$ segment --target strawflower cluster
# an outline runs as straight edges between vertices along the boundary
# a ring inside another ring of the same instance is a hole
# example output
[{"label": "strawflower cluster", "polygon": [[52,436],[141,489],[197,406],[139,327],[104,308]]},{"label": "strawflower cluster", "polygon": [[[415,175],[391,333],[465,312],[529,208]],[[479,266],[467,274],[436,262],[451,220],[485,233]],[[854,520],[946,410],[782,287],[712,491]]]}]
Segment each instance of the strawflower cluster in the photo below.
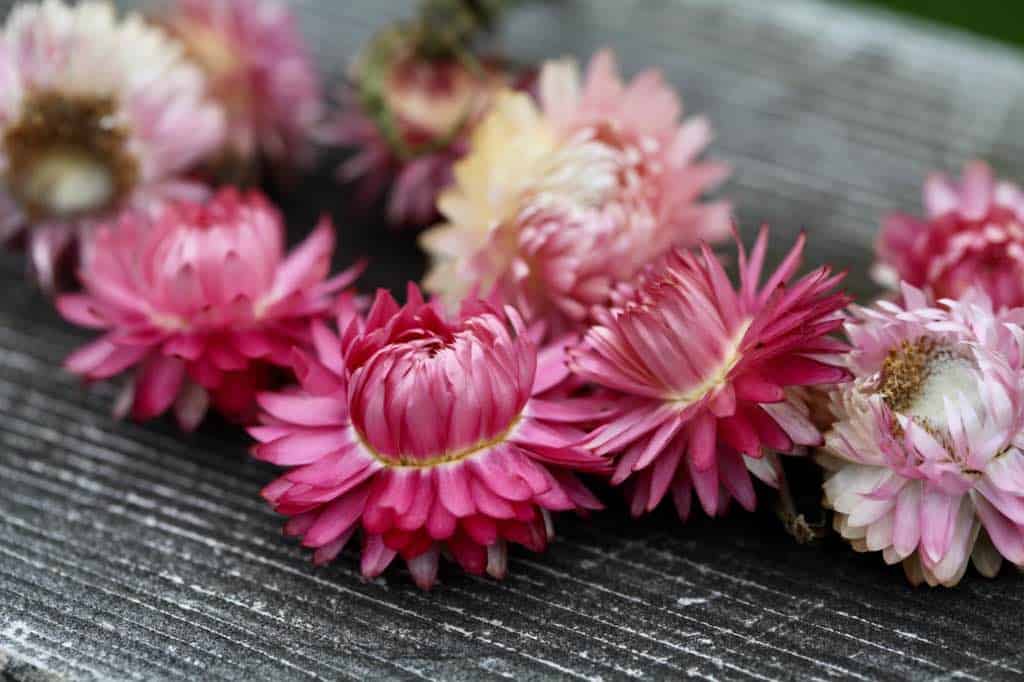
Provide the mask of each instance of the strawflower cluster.
[{"label": "strawflower cluster", "polygon": [[[802,270],[807,238],[802,233],[772,270],[770,232],[764,227],[748,250],[734,227],[729,202],[707,196],[731,169],[703,156],[713,131],[704,117],[684,118],[679,94],[653,69],[624,80],[611,51],[598,52],[583,71],[570,59],[551,61],[527,77],[476,46],[508,3],[425,2],[419,18],[378,33],[355,65],[346,110],[325,117],[320,82],[294,18],[274,0],[178,0],[152,18],[118,15],[107,2],[47,0],[17,5],[0,30],[0,239],[26,246],[30,266],[65,320],[100,334],[67,358],[66,368],[86,381],[116,380],[123,386],[113,412],[141,421],[172,413],[183,431],[196,430],[211,411],[248,429],[253,456],[282,469],[261,493],[319,565],[333,561],[349,546],[367,579],[402,563],[418,587],[432,589],[445,566],[501,580],[516,551],[543,552],[555,536],[555,515],[564,511],[586,517],[603,508],[593,489],[621,486],[633,517],[671,501],[683,522],[698,508],[714,518],[735,504],[751,512],[768,496],[790,502],[786,463],[799,456],[822,465],[824,502],[836,532],[856,549],[902,565],[913,584],[955,586],[971,564],[991,578],[1004,562],[1024,568],[1024,196],[980,162],[970,163],[958,182],[935,174],[924,183],[925,218],[901,214],[884,219],[873,273],[893,291],[870,306],[853,306],[828,265]],[[422,287],[410,282],[401,303],[384,289],[370,299],[354,290],[363,264],[335,269],[335,228],[326,216],[291,248],[283,216],[259,190],[234,186],[302,172],[324,140],[353,149],[338,173],[374,196],[386,193],[390,222],[429,228],[419,237],[431,264]],[[721,257],[711,250],[732,231],[737,245]]]}]

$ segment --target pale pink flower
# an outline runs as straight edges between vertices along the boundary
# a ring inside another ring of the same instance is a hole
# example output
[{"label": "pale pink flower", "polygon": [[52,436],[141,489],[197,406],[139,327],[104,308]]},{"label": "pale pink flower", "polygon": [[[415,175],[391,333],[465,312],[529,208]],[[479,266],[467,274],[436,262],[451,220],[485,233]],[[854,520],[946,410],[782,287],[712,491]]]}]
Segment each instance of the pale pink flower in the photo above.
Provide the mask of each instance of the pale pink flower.
[{"label": "pale pink flower", "polygon": [[798,387],[830,385],[845,380],[849,373],[838,365],[844,345],[827,335],[842,325],[841,311],[848,299],[833,289],[841,279],[824,266],[792,283],[804,246],[803,235],[763,287],[759,283],[769,235],[764,229],[750,257],[739,247],[740,286],[735,290],[718,260],[705,245],[700,255],[676,250],[663,265],[638,282],[620,307],[594,311],[598,322],[586,332],[583,344],[571,352],[570,366],[578,377],[593,384],[608,404],[584,444],[599,454],[618,456],[612,484],[626,483],[634,516],[654,509],[670,491],[681,519],[688,517],[693,489],[709,516],[724,513],[732,497],[750,511],[757,501],[749,472],[776,487],[782,471],[772,451],[787,453],[823,442]]},{"label": "pale pink flower", "polygon": [[494,59],[482,59],[476,68],[470,68],[465,61],[454,57],[430,60],[412,53],[393,57],[386,72],[375,85],[371,112],[365,94],[346,92],[340,114],[323,129],[323,138],[329,143],[352,150],[352,156],[339,166],[337,176],[340,182],[357,184],[359,203],[366,206],[382,196],[387,195],[386,216],[393,227],[423,227],[437,218],[437,197],[452,181],[452,166],[465,154],[468,136],[488,109],[497,90],[506,86],[525,89],[534,81],[529,73],[518,75],[506,65]]},{"label": "pale pink flower", "polygon": [[286,256],[281,215],[258,194],[241,195],[231,188],[220,192],[206,204],[167,204],[152,215],[125,213],[118,222],[98,227],[84,254],[82,270],[83,293],[62,295],[56,303],[64,318],[82,326],[104,330],[104,336],[73,353],[66,361],[67,369],[90,380],[101,380],[132,370],[118,409],[144,421],[173,408],[182,428],[190,430],[200,422],[210,404],[231,419],[244,420],[254,416],[256,392],[266,389],[276,368],[289,367],[293,348],[311,344],[311,321],[328,313],[334,293],[351,283],[358,274],[358,267],[327,280],[335,234],[326,218],[298,248]]},{"label": "pale pink flower", "polygon": [[856,380],[833,393],[834,423],[819,461],[830,471],[824,487],[826,504],[835,510],[835,529],[859,551],[881,551],[886,563],[902,562],[910,581],[951,586],[959,582],[972,559],[981,574],[993,577],[1004,559],[1024,567],[1024,421],[1024,370],[1022,364],[1024,308],[994,310],[991,300],[979,290],[969,290],[961,301],[944,300],[936,307],[918,290],[904,283],[901,303],[882,301],[872,308],[855,308],[847,330],[854,349],[848,359]]},{"label": "pale pink flower", "polygon": [[541,552],[553,535],[550,511],[598,509],[599,503],[570,472],[604,470],[605,460],[575,446],[584,433],[563,423],[566,413],[586,408],[555,390],[568,376],[562,344],[538,349],[513,308],[502,314],[481,301],[467,301],[459,315],[449,319],[438,304],[424,302],[417,287],[410,285],[407,304],[400,307],[387,292],[380,291],[365,319],[342,306],[337,335],[319,322],[313,330],[317,356],[297,355],[295,367],[301,386],[290,392],[260,395],[264,425],[252,428],[258,458],[290,468],[262,492],[279,513],[291,516],[285,532],[301,537],[304,545],[315,549],[315,563],[331,561],[358,531],[362,540],[362,573],[369,578],[381,574],[398,554],[404,559],[416,583],[425,590],[434,584],[441,554],[452,557],[466,572],[503,578],[507,567],[508,542]]},{"label": "pale pink flower", "polygon": [[19,3],[10,13],[0,35],[0,176],[0,242],[24,235],[34,271],[43,286],[51,290],[61,278],[58,265],[75,261],[73,245],[93,224],[107,220],[120,208],[145,207],[168,197],[198,196],[201,189],[182,181],[182,174],[218,148],[225,132],[222,111],[205,99],[203,75],[183,59],[180,46],[134,13],[119,20],[110,3],[88,0],[70,7],[59,0],[45,0],[40,3]]},{"label": "pale pink flower", "polygon": [[240,164],[243,169],[264,160],[284,169],[307,166],[312,160],[314,128],[319,124],[323,113],[323,98],[319,74],[292,13],[286,4],[276,0],[176,0],[164,22],[185,47],[187,54],[206,73],[211,93],[223,107],[227,117],[228,139],[222,152],[226,163]]},{"label": "pale pink flower", "polygon": [[939,298],[959,298],[969,287],[980,287],[992,300],[996,307],[1018,307],[1024,305],[1024,194],[1018,186],[1005,181],[997,182],[987,164],[978,161],[965,165],[962,179],[958,184],[939,174],[930,175],[924,186],[925,218],[895,213],[884,220],[876,247],[878,260],[874,273],[881,283],[894,287],[902,280],[918,288],[927,288]]},{"label": "pale pink flower", "polygon": [[426,232],[421,240],[433,263],[424,284],[453,303],[470,291],[495,292],[519,307],[529,319],[546,319],[554,330],[583,323],[591,306],[605,304],[617,282],[628,280],[641,268],[674,247],[725,238],[730,228],[730,207],[724,202],[703,203],[700,197],[728,175],[726,165],[696,160],[711,139],[711,128],[703,117],[681,121],[682,107],[678,96],[657,71],[645,71],[626,84],[621,80],[611,51],[602,51],[593,58],[584,78],[572,60],[547,62],[539,77],[539,107],[526,95],[503,92],[471,137],[468,155],[455,166],[455,184],[443,193],[438,204],[446,222]]}]

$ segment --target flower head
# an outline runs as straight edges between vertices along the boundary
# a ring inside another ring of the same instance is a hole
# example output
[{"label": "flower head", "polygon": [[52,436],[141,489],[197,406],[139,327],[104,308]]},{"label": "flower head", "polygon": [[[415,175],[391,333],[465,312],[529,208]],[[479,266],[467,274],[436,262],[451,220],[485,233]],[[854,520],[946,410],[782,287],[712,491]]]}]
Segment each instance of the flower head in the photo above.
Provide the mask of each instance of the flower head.
[{"label": "flower head", "polygon": [[927,287],[938,297],[958,298],[970,287],[980,287],[992,300],[996,307],[1018,307],[1024,305],[1024,195],[1018,187],[1008,182],[996,182],[989,167],[980,161],[965,165],[962,181],[955,183],[940,174],[930,176],[924,185],[924,200],[927,216],[923,218],[902,214],[891,215],[884,221],[877,245],[878,264],[874,273],[881,283],[894,286],[902,280],[918,288]]},{"label": "flower head", "polygon": [[513,309],[505,315],[478,301],[467,302],[458,316],[448,319],[438,304],[424,302],[417,287],[410,285],[408,302],[400,308],[387,292],[380,292],[365,319],[343,306],[336,335],[321,323],[315,326],[316,357],[298,353],[295,364],[301,387],[291,392],[260,395],[264,425],[250,430],[259,442],[254,456],[291,468],[262,493],[280,513],[292,516],[285,530],[316,550],[315,563],[331,561],[358,530],[362,532],[362,574],[377,576],[400,554],[419,586],[428,589],[435,581],[440,553],[448,554],[468,572],[503,578],[509,541],[541,552],[552,535],[550,511],[597,509],[599,504],[570,471],[603,470],[606,461],[574,446],[584,434],[563,422],[566,412],[580,407],[552,391],[568,376],[561,345],[539,350]]},{"label": "flower head", "polygon": [[180,182],[180,175],[220,145],[224,129],[222,111],[205,100],[202,74],[182,59],[180,47],[134,14],[120,21],[109,3],[88,0],[69,7],[60,0],[45,0],[40,3],[20,3],[12,10],[0,34],[0,172],[4,180],[0,196],[0,239],[10,239],[28,229],[28,249],[41,284],[52,288],[61,273],[55,271],[63,253],[74,243],[80,232],[125,206],[138,206],[192,189]]},{"label": "flower head", "polygon": [[306,165],[312,160],[314,127],[320,122],[323,106],[320,78],[294,17],[287,6],[278,0],[177,0],[165,22],[207,76],[211,93],[226,111],[229,137],[222,152],[225,161],[240,164],[243,169],[262,158],[287,168]]},{"label": "flower head", "polygon": [[134,376],[126,388],[122,407],[139,420],[149,419],[173,407],[183,429],[197,426],[210,403],[229,418],[246,419],[254,408],[255,394],[266,386],[274,367],[289,367],[293,347],[311,343],[310,321],[329,312],[333,294],[349,284],[358,273],[355,269],[326,280],[334,243],[334,232],[326,219],[292,254],[284,254],[284,230],[280,215],[259,194],[242,195],[228,188],[204,204],[169,204],[151,214],[127,213],[117,222],[99,227],[84,256],[81,277],[85,292],[60,296],[57,302],[61,314],[74,324],[105,330],[103,336],[68,357],[66,368],[91,380],[106,379],[134,367]]},{"label": "flower head", "polygon": [[338,168],[338,179],[344,182],[358,181],[364,204],[387,192],[387,218],[396,227],[420,227],[437,218],[436,200],[441,190],[452,182],[452,166],[466,151],[466,138],[487,111],[496,92],[503,87],[527,88],[533,80],[527,75],[520,76],[497,59],[468,60],[453,55],[425,57],[417,52],[401,32],[385,32],[376,39],[355,72],[356,92],[346,93],[342,114],[327,126],[323,136],[331,143],[354,149],[356,153]]},{"label": "flower head", "polygon": [[775,486],[780,473],[776,461],[763,450],[790,452],[797,446],[821,444],[821,436],[797,387],[830,385],[848,378],[837,354],[845,347],[827,335],[843,324],[840,312],[848,299],[833,290],[842,276],[833,276],[823,267],[792,283],[805,242],[802,236],[776,271],[763,286],[758,286],[767,244],[767,230],[763,230],[749,259],[739,246],[740,287],[734,290],[719,262],[706,246],[700,255],[675,250],[663,266],[639,282],[622,306],[598,313],[598,322],[586,332],[583,344],[571,353],[571,369],[607,396],[609,406],[584,444],[600,455],[619,455],[612,483],[627,482],[634,515],[652,510],[670,490],[681,518],[688,516],[693,488],[708,515],[722,514],[733,496],[748,511],[756,505],[755,494],[748,471]]},{"label": "flower head", "polygon": [[915,583],[954,585],[960,580],[972,558],[981,573],[991,576],[998,571],[1002,557],[1019,566],[1024,565],[1024,408],[1024,308],[995,311],[989,298],[979,290],[969,290],[960,301],[945,300],[934,307],[919,290],[904,284],[902,303],[881,302],[871,309],[856,308],[847,330],[854,349],[848,358],[856,380],[835,392],[833,399],[834,422],[820,460],[830,472],[824,487],[826,504],[835,510],[835,527],[858,551],[881,551],[887,564],[902,561],[908,577]]},{"label": "flower head", "polygon": [[438,204],[446,222],[423,235],[422,243],[434,261],[425,287],[455,302],[471,290],[496,291],[531,318],[547,319],[553,328],[581,324],[591,306],[606,303],[616,282],[630,279],[639,269],[671,248],[724,237],[729,229],[729,207],[724,203],[700,204],[699,197],[728,174],[724,165],[694,161],[712,137],[708,123],[700,117],[680,123],[681,105],[678,97],[656,71],[647,71],[626,84],[619,77],[613,55],[605,50],[594,57],[583,80],[575,63],[569,60],[545,63],[540,76],[540,108],[525,94],[502,93],[471,137],[468,155],[455,166],[455,184],[443,193]]}]

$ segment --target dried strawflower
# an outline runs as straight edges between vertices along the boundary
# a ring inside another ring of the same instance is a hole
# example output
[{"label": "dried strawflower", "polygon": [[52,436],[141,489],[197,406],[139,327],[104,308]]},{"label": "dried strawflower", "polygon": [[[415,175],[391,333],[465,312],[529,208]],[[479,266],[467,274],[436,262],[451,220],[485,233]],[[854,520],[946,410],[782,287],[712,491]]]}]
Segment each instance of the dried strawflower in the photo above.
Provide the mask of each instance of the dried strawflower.
[{"label": "dried strawflower", "polygon": [[483,35],[493,31],[503,14],[520,0],[422,0],[414,18],[393,23],[376,34],[352,66],[350,87],[344,93],[343,112],[324,129],[324,140],[355,152],[338,170],[339,181],[358,183],[358,201],[365,206],[386,194],[388,221],[395,227],[422,227],[437,219],[437,194],[452,181],[452,164],[465,153],[467,137],[489,107],[496,91],[505,86],[524,90],[532,85],[534,75],[528,70],[520,71],[498,58],[482,56],[475,42]]},{"label": "dried strawflower", "polygon": [[62,295],[57,308],[70,322],[106,331],[102,337],[72,354],[65,363],[68,370],[94,381],[133,371],[116,409],[142,421],[173,409],[182,428],[190,431],[200,422],[210,405],[231,419],[245,420],[255,416],[255,393],[265,389],[277,368],[289,367],[293,348],[311,344],[311,321],[328,313],[334,294],[355,280],[357,268],[326,280],[334,244],[334,231],[326,218],[301,245],[286,256],[281,215],[257,193],[244,195],[227,188],[204,204],[168,204],[151,214],[125,213],[118,221],[98,227],[83,256],[81,274],[85,293]]},{"label": "dried strawflower", "polygon": [[24,236],[35,274],[47,290],[63,282],[62,264],[74,262],[76,240],[89,228],[121,208],[145,206],[166,197],[199,196],[200,188],[181,182],[181,174],[219,147],[224,135],[223,112],[204,98],[204,83],[201,73],[182,59],[180,46],[134,14],[118,20],[110,3],[88,0],[71,7],[58,0],[18,5],[11,11],[0,36],[0,168],[4,179],[0,195],[0,242]]},{"label": "dried strawflower", "polygon": [[835,510],[835,529],[859,551],[881,551],[886,563],[901,562],[912,583],[951,586],[959,582],[972,559],[981,574],[994,576],[1004,558],[1019,566],[1024,565],[1024,427],[1024,328],[1024,308],[997,310],[981,290],[969,290],[961,300],[931,304],[922,292],[904,283],[901,303],[879,302],[874,308],[853,308],[854,319],[846,326],[853,348],[848,359],[856,380],[835,392],[832,405],[836,420],[819,460],[830,472],[824,487],[826,505]]},{"label": "dried strawflower", "polygon": [[288,7],[278,0],[176,0],[164,22],[185,47],[187,54],[206,74],[212,96],[222,105],[227,117],[228,136],[220,158],[221,171],[243,178],[255,178],[263,161],[282,171],[305,167],[312,161],[314,129],[320,123],[323,107],[320,78],[294,17]]},{"label": "dried strawflower", "polygon": [[612,53],[603,50],[592,59],[583,83],[575,62],[568,60],[545,63],[540,76],[540,108],[525,94],[502,93],[473,134],[467,156],[455,166],[455,184],[442,194],[438,205],[447,222],[423,234],[422,243],[433,261],[425,286],[453,303],[475,288],[485,292],[496,291],[532,319],[547,319],[554,329],[581,324],[591,306],[606,303],[615,283],[629,279],[642,267],[671,248],[724,237],[730,228],[729,206],[724,203],[701,203],[700,196],[728,174],[723,164],[695,161],[712,136],[707,122],[700,117],[680,123],[680,99],[655,70],[642,73],[627,84],[621,80]]},{"label": "dried strawflower", "polygon": [[962,179],[958,184],[939,174],[930,175],[924,186],[925,218],[896,213],[885,219],[877,245],[878,262],[873,273],[881,283],[895,288],[901,280],[919,288],[927,288],[937,297],[959,298],[970,287],[979,287],[990,297],[996,307],[1018,307],[1024,305],[1024,193],[1013,183],[996,181],[986,163],[976,161],[965,166]]},{"label": "dried strawflower", "polygon": [[452,182],[452,166],[466,151],[466,138],[489,107],[496,92],[504,86],[527,87],[530,77],[518,75],[501,60],[469,58],[455,54],[422,55],[404,30],[398,29],[380,33],[354,68],[355,89],[346,93],[340,115],[326,126],[322,135],[327,142],[353,150],[353,154],[337,170],[339,182],[356,182],[363,205],[387,194],[387,219],[395,227],[422,227],[437,218],[436,200],[441,190]]},{"label": "dried strawflower", "polygon": [[638,282],[621,306],[596,312],[598,322],[586,332],[582,346],[572,351],[570,365],[576,375],[596,386],[610,405],[584,443],[598,454],[618,456],[612,483],[625,483],[634,516],[651,510],[671,491],[680,518],[688,517],[693,489],[708,515],[722,514],[733,497],[748,511],[757,503],[750,473],[776,487],[781,471],[772,451],[786,453],[823,442],[798,387],[828,385],[846,380],[848,372],[840,366],[843,345],[828,335],[842,325],[841,310],[849,299],[833,290],[843,275],[833,276],[825,266],[792,283],[804,246],[803,235],[763,287],[759,283],[769,235],[765,228],[760,235],[749,259],[741,244],[739,250],[740,285],[736,291],[716,257],[705,246],[700,255],[676,250],[662,266]]},{"label": "dried strawflower", "polygon": [[369,578],[381,574],[398,554],[404,559],[416,583],[425,590],[435,583],[440,554],[448,554],[467,572],[503,578],[507,568],[507,543],[514,543],[541,552],[553,535],[550,511],[598,509],[600,505],[571,472],[605,469],[605,460],[575,446],[584,433],[563,423],[567,413],[587,407],[554,392],[568,375],[561,344],[538,349],[513,309],[503,314],[483,303],[469,300],[457,316],[448,319],[438,303],[425,303],[415,285],[410,285],[407,304],[400,307],[387,292],[380,291],[365,320],[345,305],[338,316],[338,335],[319,323],[315,328],[316,356],[298,354],[295,368],[301,387],[289,392],[260,395],[264,425],[249,430],[260,443],[253,451],[258,458],[288,467],[287,473],[264,489],[263,495],[280,513],[291,516],[285,530],[316,550],[315,563],[330,562],[359,530],[362,541],[362,573]]}]

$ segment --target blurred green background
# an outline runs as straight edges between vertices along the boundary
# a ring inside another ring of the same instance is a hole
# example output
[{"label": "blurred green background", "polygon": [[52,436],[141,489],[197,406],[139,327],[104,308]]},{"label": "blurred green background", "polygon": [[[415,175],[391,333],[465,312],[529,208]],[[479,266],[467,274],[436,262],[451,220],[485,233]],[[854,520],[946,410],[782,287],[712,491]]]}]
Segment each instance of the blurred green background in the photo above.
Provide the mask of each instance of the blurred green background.
[{"label": "blurred green background", "polygon": [[947,24],[1008,43],[1020,48],[1024,48],[1024,1],[1020,0],[855,0],[855,4],[873,5],[883,7],[899,12]]}]

